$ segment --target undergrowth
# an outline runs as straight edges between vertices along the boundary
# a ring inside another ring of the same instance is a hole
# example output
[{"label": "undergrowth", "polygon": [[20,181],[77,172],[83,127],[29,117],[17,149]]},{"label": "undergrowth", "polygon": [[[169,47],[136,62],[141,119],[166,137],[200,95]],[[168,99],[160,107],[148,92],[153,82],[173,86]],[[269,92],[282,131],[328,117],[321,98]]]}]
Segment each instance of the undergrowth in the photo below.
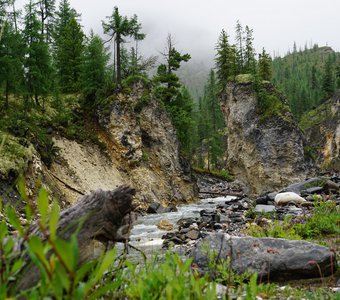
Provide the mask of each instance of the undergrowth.
[{"label": "undergrowth", "polygon": [[[26,213],[27,225],[22,225],[18,215],[13,207],[2,207],[0,201],[0,209],[5,218],[0,221],[0,299],[135,299],[230,299],[231,295],[236,299],[255,299],[259,296],[263,299],[286,299],[290,297],[297,299],[337,299],[336,295],[324,288],[314,289],[299,289],[290,287],[280,288],[278,285],[258,282],[257,273],[235,274],[231,268],[230,258],[217,259],[216,254],[211,253],[209,257],[210,272],[203,273],[191,259],[184,259],[169,250],[164,256],[154,256],[153,258],[134,261],[118,255],[115,249],[104,252],[98,260],[90,261],[80,265],[78,259],[79,252],[76,233],[67,241],[60,239],[57,233],[57,227],[60,216],[60,209],[56,201],[50,202],[50,198],[45,190],[41,189],[36,200],[37,206],[32,206],[28,200],[23,182],[19,181],[18,188],[22,197],[27,202]],[[23,276],[28,276],[29,260],[38,268],[41,275],[37,283],[27,289],[18,289]],[[39,235],[29,235],[29,223],[38,225]],[[324,214],[329,212],[328,207],[320,206],[320,210]],[[15,229],[16,233],[9,230],[9,224]],[[21,240],[22,244],[19,251],[18,244]]]}]

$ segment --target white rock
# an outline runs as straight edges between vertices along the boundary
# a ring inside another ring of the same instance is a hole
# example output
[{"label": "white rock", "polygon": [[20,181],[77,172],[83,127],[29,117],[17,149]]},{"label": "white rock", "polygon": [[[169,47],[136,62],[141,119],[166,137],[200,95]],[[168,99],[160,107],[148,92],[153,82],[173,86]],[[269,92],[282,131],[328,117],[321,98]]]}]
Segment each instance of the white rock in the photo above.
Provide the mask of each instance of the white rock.
[{"label": "white rock", "polygon": [[297,194],[293,192],[283,192],[285,193],[280,193],[275,196],[274,201],[277,205],[281,206],[285,205],[290,202],[292,202],[296,204],[300,204],[304,202],[306,202],[306,200]]}]

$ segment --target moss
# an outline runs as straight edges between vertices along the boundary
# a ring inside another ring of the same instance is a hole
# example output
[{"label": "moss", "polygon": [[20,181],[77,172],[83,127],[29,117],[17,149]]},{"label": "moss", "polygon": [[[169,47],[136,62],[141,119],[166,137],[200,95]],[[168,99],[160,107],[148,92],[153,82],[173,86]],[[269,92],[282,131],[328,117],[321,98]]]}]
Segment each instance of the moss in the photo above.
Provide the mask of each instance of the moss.
[{"label": "moss", "polygon": [[24,172],[27,167],[28,161],[32,159],[34,149],[31,144],[27,145],[28,146],[22,145],[27,141],[21,140],[1,131],[0,132],[0,178],[7,179],[11,174],[16,176]]},{"label": "moss", "polygon": [[302,130],[308,129],[318,125],[326,121],[331,114],[331,108],[329,103],[324,103],[315,109],[304,114],[301,118],[299,125]]},{"label": "moss", "polygon": [[290,122],[291,121],[287,116],[288,111],[289,113],[289,107],[280,99],[280,95],[276,93],[273,91],[269,91],[266,89],[261,88],[257,93],[257,96],[259,108],[260,118],[260,122],[264,122],[270,118],[275,117],[280,117],[286,121]]},{"label": "moss", "polygon": [[235,77],[235,82],[239,84],[250,84],[254,82],[254,76],[251,74],[240,74]]}]

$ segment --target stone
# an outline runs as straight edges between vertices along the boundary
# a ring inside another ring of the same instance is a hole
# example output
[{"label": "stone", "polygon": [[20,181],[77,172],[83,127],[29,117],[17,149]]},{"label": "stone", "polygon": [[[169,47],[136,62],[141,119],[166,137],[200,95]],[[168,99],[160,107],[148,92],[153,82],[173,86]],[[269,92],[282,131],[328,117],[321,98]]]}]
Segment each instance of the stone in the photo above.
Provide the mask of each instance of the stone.
[{"label": "stone", "polygon": [[304,191],[308,194],[310,194],[319,193],[323,191],[324,188],[322,187],[311,187],[313,188],[309,188]]},{"label": "stone", "polygon": [[220,98],[221,106],[228,132],[226,149],[227,167],[237,180],[243,185],[245,193],[252,195],[266,193],[270,191],[282,189],[287,184],[305,179],[307,170],[307,164],[304,157],[303,136],[297,125],[291,112],[284,98],[277,93],[272,85],[268,84],[266,90],[276,104],[271,106],[279,109],[268,112],[261,112],[257,95],[252,85],[244,85],[233,82],[229,82],[226,86]]},{"label": "stone", "polygon": [[191,217],[187,217],[189,218],[182,218],[177,221],[177,226],[178,224],[179,228],[189,228],[190,225],[198,221],[196,220],[198,219]]},{"label": "stone", "polygon": [[295,204],[300,204],[304,202],[306,202],[306,200],[297,194],[293,192],[286,192],[282,193],[278,193],[275,197],[274,201],[276,205],[281,206],[287,205],[287,204],[291,202]]},{"label": "stone", "polygon": [[225,258],[231,255],[231,264],[232,268],[236,273],[241,274],[248,272],[252,273],[257,272],[259,276],[259,280],[282,281],[297,279],[323,277],[331,275],[336,264],[335,253],[326,247],[311,243],[306,241],[269,238],[235,237],[222,233],[213,233],[205,236],[195,247],[190,254],[194,261],[200,269],[209,272],[208,261],[208,252],[217,254],[219,258]]},{"label": "stone", "polygon": [[152,202],[154,203],[151,203],[147,209],[147,213],[155,214],[159,212],[158,211],[161,206],[161,204],[156,202]]},{"label": "stone", "polygon": [[189,231],[184,235],[188,238],[192,240],[197,240],[200,236],[200,232],[197,230],[191,230]]},{"label": "stone", "polygon": [[282,192],[293,192],[299,194],[304,190],[317,186],[323,186],[325,182],[326,179],[322,177],[314,177],[316,178],[311,178],[307,180],[300,182],[294,183],[288,186],[281,191]]},{"label": "stone", "polygon": [[164,219],[162,219],[157,225],[158,228],[162,230],[165,230],[170,231],[174,229],[174,227],[172,223],[168,220]]},{"label": "stone", "polygon": [[267,213],[270,212],[274,212],[276,209],[274,205],[262,205],[258,204],[260,205],[256,205],[254,211],[260,213],[258,212],[263,212]]}]

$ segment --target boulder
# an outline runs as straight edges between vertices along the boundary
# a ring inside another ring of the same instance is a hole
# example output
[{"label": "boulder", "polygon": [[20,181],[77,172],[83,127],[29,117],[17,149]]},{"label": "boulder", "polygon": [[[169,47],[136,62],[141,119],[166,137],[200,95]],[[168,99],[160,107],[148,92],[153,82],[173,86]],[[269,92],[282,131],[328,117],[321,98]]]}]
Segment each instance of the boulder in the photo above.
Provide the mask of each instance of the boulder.
[{"label": "boulder", "polygon": [[297,194],[293,192],[286,192],[282,193],[279,193],[275,196],[274,201],[276,205],[281,206],[287,205],[288,203],[301,204],[304,202],[306,202],[306,200]]},{"label": "boulder", "polygon": [[257,272],[259,276],[259,280],[283,281],[297,279],[322,277],[334,274],[336,263],[335,253],[326,247],[311,243],[306,241],[269,238],[235,237],[222,233],[207,234],[201,241],[200,240],[190,254],[194,261],[203,272],[209,271],[208,262],[210,255],[215,255],[214,259],[219,260],[231,256],[231,264],[232,268],[236,273],[241,274],[247,272]]},{"label": "boulder", "polygon": [[157,225],[158,228],[162,230],[165,230],[170,231],[174,229],[174,225],[168,220],[164,219],[162,219]]}]

